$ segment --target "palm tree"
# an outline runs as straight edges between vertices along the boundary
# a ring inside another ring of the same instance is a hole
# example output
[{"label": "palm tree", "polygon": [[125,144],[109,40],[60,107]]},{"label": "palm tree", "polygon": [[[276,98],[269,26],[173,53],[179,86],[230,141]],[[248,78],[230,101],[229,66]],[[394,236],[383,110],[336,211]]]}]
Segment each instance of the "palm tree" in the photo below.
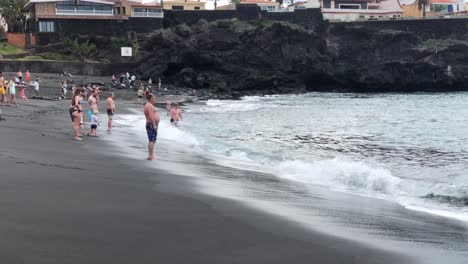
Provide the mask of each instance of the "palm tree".
[{"label": "palm tree", "polygon": [[429,0],[416,0],[417,2],[418,9],[420,12],[422,8],[423,14],[424,19],[426,16],[426,7],[429,3]]}]

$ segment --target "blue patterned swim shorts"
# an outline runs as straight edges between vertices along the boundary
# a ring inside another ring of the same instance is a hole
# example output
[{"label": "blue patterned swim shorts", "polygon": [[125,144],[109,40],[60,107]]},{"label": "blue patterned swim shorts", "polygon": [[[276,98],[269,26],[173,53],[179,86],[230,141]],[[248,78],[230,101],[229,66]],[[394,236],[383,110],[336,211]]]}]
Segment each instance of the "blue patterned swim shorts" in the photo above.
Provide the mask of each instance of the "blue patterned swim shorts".
[{"label": "blue patterned swim shorts", "polygon": [[157,138],[157,132],[154,128],[152,124],[153,123],[146,123],[146,129],[149,142],[156,142]]}]

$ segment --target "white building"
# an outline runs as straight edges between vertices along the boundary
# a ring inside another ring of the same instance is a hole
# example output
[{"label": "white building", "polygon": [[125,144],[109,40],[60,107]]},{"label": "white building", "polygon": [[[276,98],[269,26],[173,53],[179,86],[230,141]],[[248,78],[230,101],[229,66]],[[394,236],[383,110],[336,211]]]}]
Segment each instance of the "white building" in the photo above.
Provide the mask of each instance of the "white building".
[{"label": "white building", "polygon": [[[403,10],[399,0],[324,0],[320,2],[324,19],[340,21],[370,20],[389,19],[400,19],[403,15]],[[308,0],[314,2],[319,0]]]}]

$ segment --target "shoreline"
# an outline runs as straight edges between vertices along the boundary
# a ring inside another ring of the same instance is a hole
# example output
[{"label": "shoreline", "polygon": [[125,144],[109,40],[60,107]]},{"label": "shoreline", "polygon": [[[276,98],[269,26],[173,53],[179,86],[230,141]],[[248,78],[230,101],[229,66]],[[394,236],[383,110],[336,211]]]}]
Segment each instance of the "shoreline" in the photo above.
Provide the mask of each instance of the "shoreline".
[{"label": "shoreline", "polygon": [[[265,200],[263,196],[272,196],[283,197],[281,191],[296,193],[297,189],[280,190],[279,194],[274,192],[275,185],[285,186],[289,185],[302,186],[299,182],[289,180],[264,171],[253,170],[227,165],[223,161],[216,159],[224,157],[202,152],[198,149],[172,141],[163,138],[165,151],[169,148],[172,158],[164,158],[163,162],[156,165],[173,173],[191,177],[190,180],[196,183],[197,191],[216,199],[226,199],[232,202],[239,203],[253,210],[260,211],[273,217],[278,217],[308,230],[370,246],[394,250],[401,253],[401,250],[411,255],[423,256],[430,255],[437,260],[432,259],[422,263],[440,263],[441,259],[437,254],[438,250],[434,248],[428,250],[426,245],[417,245],[426,240],[444,244],[447,237],[435,235],[439,232],[454,232],[458,229],[466,229],[467,223],[460,220],[422,211],[412,210],[397,202],[379,198],[372,196],[334,190],[323,187],[306,184],[304,188],[312,188],[314,194],[307,203],[299,201],[299,203],[314,210],[323,211],[319,216],[310,216],[310,211],[295,207],[295,203],[284,196],[285,200]],[[133,144],[127,148],[119,142],[127,141],[125,136],[111,143],[119,145],[128,151],[129,155],[139,148]],[[244,183],[250,180],[261,183],[259,189]],[[328,212],[332,209],[342,211],[344,215]],[[414,252],[407,249],[415,246],[422,247]],[[376,227],[379,234],[377,241],[373,231]],[[451,259],[452,263],[465,263],[457,259]],[[263,189],[268,190],[273,193],[262,193]],[[375,218],[375,215],[382,215],[383,219]],[[354,220],[350,222],[344,221],[348,217]],[[139,151],[145,151],[144,146],[140,146]],[[409,240],[408,244],[398,242]],[[426,226],[421,230],[416,232],[421,226]],[[142,135],[132,135],[138,138]],[[370,206],[370,210],[363,209]],[[329,200],[324,203],[320,200]],[[357,227],[359,234],[355,233]],[[401,222],[396,219],[406,220]],[[315,207],[314,203],[320,204]]]},{"label": "shoreline", "polygon": [[168,263],[185,263],[188,259],[196,263],[258,263],[263,262],[282,263],[286,261],[301,262],[313,259],[323,263],[415,263],[404,257],[365,246],[358,243],[307,231],[287,221],[250,209],[228,200],[172,190],[168,186],[191,186],[185,178],[156,169],[143,168],[147,161],[137,161],[120,157],[118,163],[113,155],[101,155],[102,150],[111,154],[114,150],[98,139],[87,139],[81,143],[72,142],[69,129],[61,125],[70,123],[63,109],[64,103],[38,102],[34,100],[32,109],[41,104],[39,112],[27,113],[7,114],[7,120],[0,123],[8,137],[0,139],[2,145],[11,151],[2,154],[1,167],[9,172],[0,177],[5,190],[0,193],[2,204],[2,214],[9,217],[0,221],[0,230],[5,234],[0,241],[5,263],[64,263],[121,263],[162,261]]}]

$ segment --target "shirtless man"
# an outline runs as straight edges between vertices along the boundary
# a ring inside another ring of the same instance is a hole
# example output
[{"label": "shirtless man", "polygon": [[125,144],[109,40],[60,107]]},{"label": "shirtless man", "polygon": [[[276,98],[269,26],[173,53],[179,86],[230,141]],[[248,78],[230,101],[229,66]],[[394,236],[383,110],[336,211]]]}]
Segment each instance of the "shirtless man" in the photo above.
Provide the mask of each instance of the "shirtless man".
[{"label": "shirtless man", "polygon": [[171,109],[170,114],[171,119],[170,121],[172,125],[178,126],[178,122],[181,121],[182,121],[182,116],[181,111],[178,104],[176,103],[175,103],[173,108]]},{"label": "shirtless man", "polygon": [[114,95],[114,93],[109,93],[109,95],[106,101],[107,110],[108,118],[108,131],[111,131],[112,129],[112,121],[115,110]]},{"label": "shirtless man", "polygon": [[90,108],[88,111],[88,116],[90,120],[91,118],[94,110],[98,109],[98,102],[99,104],[98,97],[98,89],[94,89],[88,99],[89,106]]},{"label": "shirtless man", "polygon": [[157,158],[153,155],[154,150],[154,146],[157,138],[158,123],[159,125],[160,120],[160,116],[154,105],[156,101],[156,97],[152,94],[150,94],[147,98],[148,101],[144,107],[144,112],[146,120],[146,129],[148,137],[149,142],[148,145],[148,160],[153,160]]}]

